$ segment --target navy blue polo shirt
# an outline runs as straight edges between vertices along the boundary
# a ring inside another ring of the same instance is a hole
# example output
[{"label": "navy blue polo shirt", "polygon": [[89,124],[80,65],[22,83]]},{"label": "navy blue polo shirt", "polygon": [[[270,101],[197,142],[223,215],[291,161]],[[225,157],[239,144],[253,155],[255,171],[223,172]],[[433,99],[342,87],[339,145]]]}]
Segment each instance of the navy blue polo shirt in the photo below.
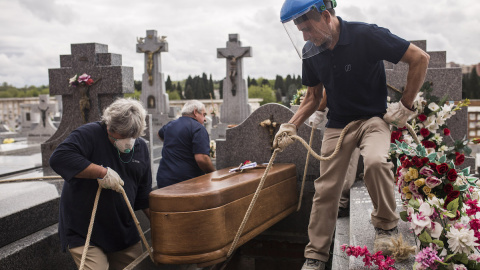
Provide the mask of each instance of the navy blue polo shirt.
[{"label": "navy blue polo shirt", "polygon": [[302,83],[307,86],[315,86],[321,83],[325,86],[329,111],[327,115],[328,120],[327,127],[332,128],[342,128],[352,121],[360,119],[367,119],[375,116],[382,117],[387,107],[386,101],[387,95],[386,78],[383,59],[396,64],[400,61],[409,46],[409,42],[393,34],[389,30],[376,25],[357,22],[347,22],[338,17],[340,24],[340,34],[338,42],[333,50],[327,50],[312,57],[303,60],[303,66]]},{"label": "navy blue polo shirt", "polygon": [[[73,131],[55,150],[49,160],[51,168],[65,180],[60,200],[59,219],[59,225],[58,232],[60,237],[62,250],[85,245],[85,241],[98,186],[97,180],[74,177],[92,163],[109,167],[117,172],[125,183],[123,187],[134,210],[149,209],[149,194],[152,189],[152,177],[148,147],[142,138],[135,139],[134,151],[128,154],[121,153],[120,157],[117,150],[109,140],[105,124],[98,122],[93,122],[84,125]],[[91,245],[99,247],[106,253],[119,251],[127,248],[139,242],[140,238],[134,221],[122,194],[110,189],[102,189],[99,200],[90,242]]]},{"label": "navy blue polo shirt", "polygon": [[159,130],[158,134],[164,141],[162,151],[162,157],[157,174],[157,182],[158,188],[164,187],[184,181],[205,174],[198,165],[194,157],[195,154],[202,154],[209,155],[210,149],[210,143],[209,136],[204,126],[196,120],[187,116],[183,116],[178,119],[168,123]]}]

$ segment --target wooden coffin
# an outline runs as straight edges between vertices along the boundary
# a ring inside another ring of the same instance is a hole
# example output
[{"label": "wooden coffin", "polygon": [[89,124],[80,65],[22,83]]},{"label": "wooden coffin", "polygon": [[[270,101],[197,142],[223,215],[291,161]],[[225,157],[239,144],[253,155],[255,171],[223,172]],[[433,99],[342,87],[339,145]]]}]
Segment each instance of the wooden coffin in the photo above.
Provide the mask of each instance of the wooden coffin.
[{"label": "wooden coffin", "polygon": [[[202,267],[215,264],[226,260],[226,256],[266,168],[247,169],[242,172],[229,173],[229,167],[215,172],[160,189],[155,190],[150,194],[151,228],[153,255],[156,263],[167,264],[197,264]],[[274,164],[270,170],[264,185],[236,247],[238,247],[259,234],[294,211],[297,207],[298,197],[296,185],[296,169],[294,164]]]}]

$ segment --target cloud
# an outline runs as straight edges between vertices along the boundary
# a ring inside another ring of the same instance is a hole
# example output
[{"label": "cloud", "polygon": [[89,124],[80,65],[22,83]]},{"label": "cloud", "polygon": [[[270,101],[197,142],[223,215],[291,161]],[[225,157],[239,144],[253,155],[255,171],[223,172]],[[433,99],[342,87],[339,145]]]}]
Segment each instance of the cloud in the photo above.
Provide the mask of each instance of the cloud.
[{"label": "cloud", "polygon": [[[36,0],[19,0],[20,4],[27,9],[34,15],[40,19],[48,22],[55,21],[70,24],[73,13],[71,9],[66,5],[57,2],[60,1],[48,0],[44,0],[40,1]],[[88,6],[83,6],[83,9],[88,9]]]}]

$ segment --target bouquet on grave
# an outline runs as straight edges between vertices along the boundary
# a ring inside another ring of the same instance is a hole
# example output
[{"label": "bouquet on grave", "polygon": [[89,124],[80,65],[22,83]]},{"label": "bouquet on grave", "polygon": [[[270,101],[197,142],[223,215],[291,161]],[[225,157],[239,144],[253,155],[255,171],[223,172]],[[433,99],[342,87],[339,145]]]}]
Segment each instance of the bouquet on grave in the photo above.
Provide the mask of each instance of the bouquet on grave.
[{"label": "bouquet on grave", "polygon": [[84,73],[80,75],[78,74],[74,75],[73,77],[69,79],[69,87],[83,86],[87,86],[87,87],[92,85],[96,82],[91,78],[91,76],[85,73]]},{"label": "bouquet on grave", "polygon": [[291,101],[290,104],[291,105],[300,105],[301,103],[301,102],[305,96],[307,91],[307,89],[299,89],[293,96]]},{"label": "bouquet on grave", "polygon": [[397,169],[397,183],[405,211],[400,212],[401,220],[408,222],[415,236],[417,247],[414,269],[420,270],[429,269],[480,269],[480,256],[477,248],[480,244],[480,183],[479,179],[470,174],[470,167],[462,170],[457,169],[453,160],[448,160],[447,155],[440,155],[436,152],[429,153],[424,146],[418,145],[414,148],[404,142],[397,141],[395,145],[397,150],[401,150],[404,154]]},{"label": "bouquet on grave", "polygon": [[[448,159],[454,160],[456,166],[463,163],[466,155],[467,157],[472,151],[467,145],[469,141],[465,137],[461,140],[454,140],[451,135],[450,129],[446,126],[446,121],[454,115],[463,107],[468,106],[471,102],[467,99],[460,101],[456,104],[452,102],[447,102],[447,95],[441,99],[431,94],[433,90],[430,83],[426,82],[418,94],[414,102],[414,106],[416,109],[414,116],[407,122],[412,126],[415,131],[416,135],[421,143],[426,149],[427,153],[431,153],[436,152],[440,155],[446,155]],[[391,134],[391,142],[393,145],[397,141],[406,143],[415,147],[417,145],[410,133],[406,128],[394,128]],[[395,164],[397,160],[401,158],[403,154],[401,151],[396,151],[392,147],[390,153],[390,158]],[[451,146],[447,145],[445,138],[450,140]]]}]

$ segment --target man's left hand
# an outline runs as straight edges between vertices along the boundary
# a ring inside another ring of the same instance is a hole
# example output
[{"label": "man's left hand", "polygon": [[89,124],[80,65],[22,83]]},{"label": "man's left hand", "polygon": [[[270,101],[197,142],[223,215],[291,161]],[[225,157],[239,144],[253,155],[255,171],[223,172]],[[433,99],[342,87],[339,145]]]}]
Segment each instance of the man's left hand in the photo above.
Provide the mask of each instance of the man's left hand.
[{"label": "man's left hand", "polygon": [[387,111],[383,118],[386,122],[398,128],[400,128],[405,127],[408,120],[415,112],[415,111],[409,109],[403,105],[402,101],[401,101],[390,104],[389,107],[388,105]]}]

